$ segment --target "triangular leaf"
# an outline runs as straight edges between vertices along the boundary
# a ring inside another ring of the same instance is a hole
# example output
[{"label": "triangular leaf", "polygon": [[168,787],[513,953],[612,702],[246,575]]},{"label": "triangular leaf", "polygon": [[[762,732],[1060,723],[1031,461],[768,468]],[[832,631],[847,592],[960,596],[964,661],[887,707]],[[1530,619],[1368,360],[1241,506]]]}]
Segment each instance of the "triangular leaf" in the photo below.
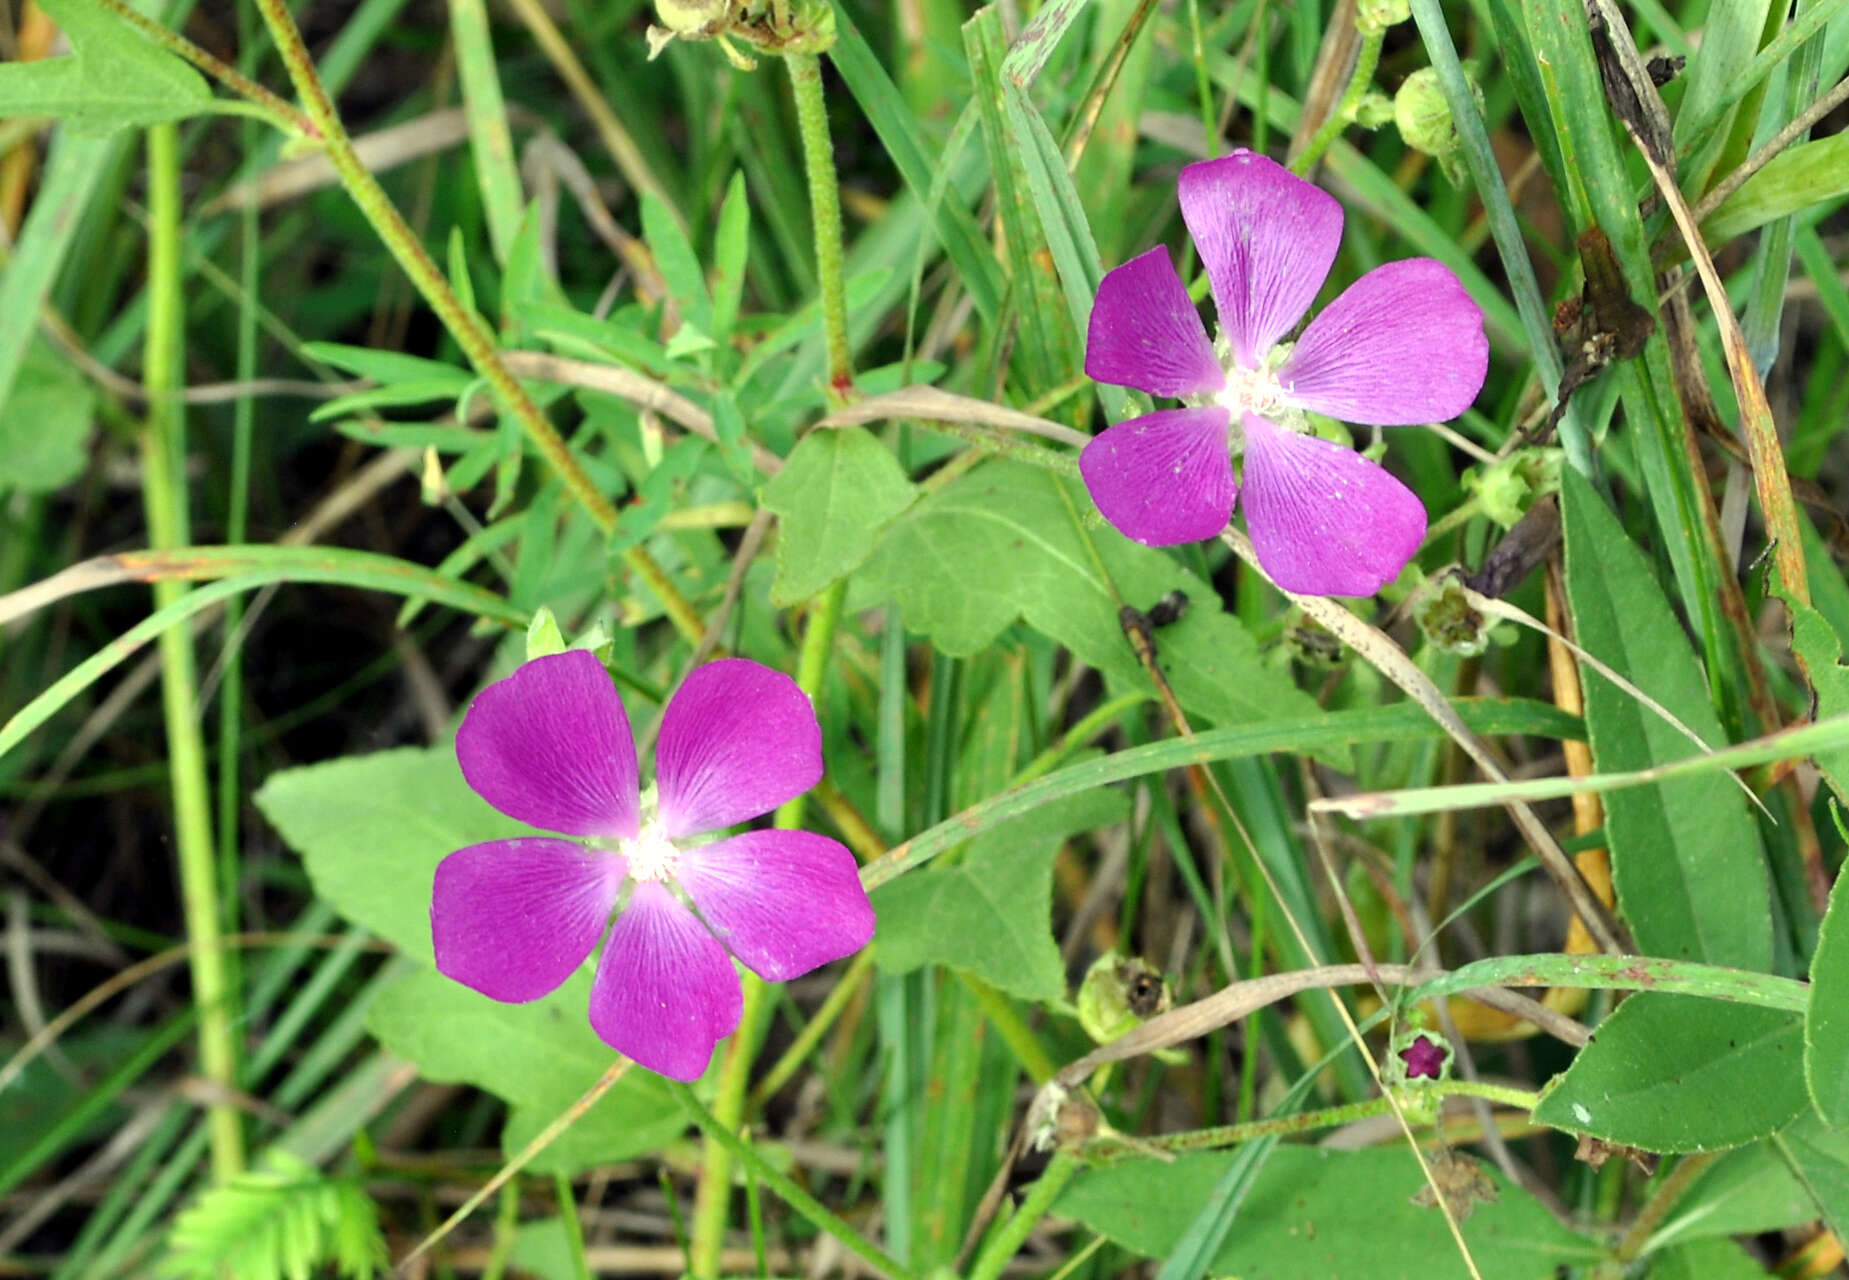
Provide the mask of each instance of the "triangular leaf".
[{"label": "triangular leaf", "polygon": [[209,84],[190,66],[90,0],[41,0],[41,7],[67,33],[74,52],[70,57],[0,65],[0,118],[48,116],[67,120],[75,132],[93,134],[187,118],[216,109]]}]

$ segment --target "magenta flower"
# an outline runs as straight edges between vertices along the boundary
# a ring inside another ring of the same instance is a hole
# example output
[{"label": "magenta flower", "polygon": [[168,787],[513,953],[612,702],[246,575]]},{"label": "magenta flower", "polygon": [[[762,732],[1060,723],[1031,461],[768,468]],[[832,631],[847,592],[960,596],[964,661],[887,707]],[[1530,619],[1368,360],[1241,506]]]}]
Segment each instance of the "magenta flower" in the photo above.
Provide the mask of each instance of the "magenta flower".
[{"label": "magenta flower", "polygon": [[1406,1080],[1425,1079],[1441,1079],[1446,1061],[1449,1055],[1447,1047],[1443,1043],[1424,1035],[1418,1035],[1405,1047],[1399,1050],[1398,1055],[1403,1065],[1403,1073]]},{"label": "magenta flower", "polygon": [[[1305,410],[1370,425],[1407,425],[1455,418],[1475,399],[1487,371],[1487,344],[1480,311],[1448,268],[1428,257],[1388,263],[1361,277],[1313,320],[1293,344],[1279,341],[1304,315],[1329,272],[1339,245],[1344,211],[1334,198],[1263,156],[1244,150],[1184,168],[1178,185],[1182,213],[1209,276],[1221,324],[1219,344],[1210,343],[1199,315],[1161,245],[1121,265],[1103,278],[1089,324],[1086,372],[1096,380],[1183,400],[1189,407],[1163,410],[1123,422],[1097,435],[1081,453],[1080,469],[1097,507],[1127,538],[1160,547],[1214,537],[1226,526],[1243,483],[1247,525],[1261,564],[1280,587],[1307,595],[1370,595],[1396,576],[1423,541],[1427,516],[1417,497],[1383,468],[1351,450],[1309,434]],[[1235,478],[1232,457],[1243,454],[1243,477]]]},{"label": "magenta flower", "polygon": [[[723,660],[695,669],[667,706],[658,741],[656,785],[640,793],[635,748],[623,703],[599,661],[587,651],[571,651],[530,661],[476,697],[457,735],[457,757],[468,785],[504,815],[578,839],[526,837],[475,844],[448,855],[436,870],[430,920],[438,970],[496,1001],[527,1003],[559,987],[608,933],[590,993],[589,1021],[602,1040],[642,1065],[682,1081],[700,1077],[715,1045],[737,1027],[742,1007],[741,985],[727,951],[766,980],[785,981],[862,948],[873,934],[874,916],[850,852],[832,839],[797,830],[756,830],[704,843],[694,838],[757,817],[813,786],[823,775],[819,725],[808,699],[789,677],[748,660]],[[628,901],[610,923],[626,884]]]}]

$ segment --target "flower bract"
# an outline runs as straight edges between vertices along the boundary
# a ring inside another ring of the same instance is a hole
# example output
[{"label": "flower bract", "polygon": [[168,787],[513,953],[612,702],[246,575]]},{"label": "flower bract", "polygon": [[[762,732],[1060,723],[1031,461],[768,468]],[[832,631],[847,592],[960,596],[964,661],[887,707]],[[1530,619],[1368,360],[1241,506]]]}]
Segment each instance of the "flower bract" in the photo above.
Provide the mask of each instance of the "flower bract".
[{"label": "flower bract", "polygon": [[436,870],[430,919],[438,970],[494,1000],[525,1003],[553,991],[605,940],[590,994],[589,1021],[602,1040],[642,1065],[682,1081],[700,1077],[717,1042],[735,1030],[743,1006],[732,956],[771,982],[789,979],[862,948],[872,935],[875,919],[850,852],[832,839],[799,830],[754,830],[703,842],[700,837],[759,816],[812,787],[822,776],[820,729],[810,701],[789,677],[754,662],[733,658],[698,667],[669,702],[662,721],[650,794],[640,789],[636,752],[624,705],[598,659],[581,649],[532,660],[476,697],[457,734],[457,759],[470,786],[502,814],[561,835],[505,839],[469,846],[447,856]]},{"label": "flower bract", "polygon": [[1427,257],[1388,263],[1362,276],[1318,315],[1292,343],[1282,341],[1306,314],[1333,263],[1342,233],[1343,211],[1336,199],[1259,154],[1243,150],[1183,169],[1178,187],[1182,213],[1208,274],[1220,322],[1220,342],[1212,342],[1164,247],[1158,246],[1110,271],[1101,283],[1089,324],[1086,371],[1094,379],[1185,402],[1115,425],[1095,437],[1082,452],[1079,466],[1092,497],[1109,522],[1133,540],[1158,547],[1214,537],[1225,527],[1242,492],[1248,529],[1263,569],[1285,590],[1312,595],[1371,595],[1398,574],[1423,541],[1427,516],[1418,498],[1385,469],[1351,449],[1311,434],[1307,413],[1378,426],[1439,422],[1457,416],[1476,398],[1486,374],[1488,349],[1481,312],[1449,269]]}]

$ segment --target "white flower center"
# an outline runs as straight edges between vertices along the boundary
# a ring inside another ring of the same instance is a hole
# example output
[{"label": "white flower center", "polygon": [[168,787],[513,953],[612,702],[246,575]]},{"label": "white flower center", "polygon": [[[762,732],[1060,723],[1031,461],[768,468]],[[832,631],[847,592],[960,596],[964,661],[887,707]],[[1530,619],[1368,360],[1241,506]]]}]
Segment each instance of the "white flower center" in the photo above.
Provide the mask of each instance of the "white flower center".
[{"label": "white flower center", "polygon": [[620,851],[627,860],[629,874],[639,882],[659,881],[671,876],[681,856],[681,851],[663,832],[657,822],[651,820],[644,823],[637,836],[620,843]]},{"label": "white flower center", "polygon": [[1252,369],[1231,365],[1224,370],[1225,386],[1214,397],[1216,403],[1230,411],[1236,423],[1241,413],[1250,412],[1275,419],[1286,407],[1285,393],[1273,369],[1266,367]]}]

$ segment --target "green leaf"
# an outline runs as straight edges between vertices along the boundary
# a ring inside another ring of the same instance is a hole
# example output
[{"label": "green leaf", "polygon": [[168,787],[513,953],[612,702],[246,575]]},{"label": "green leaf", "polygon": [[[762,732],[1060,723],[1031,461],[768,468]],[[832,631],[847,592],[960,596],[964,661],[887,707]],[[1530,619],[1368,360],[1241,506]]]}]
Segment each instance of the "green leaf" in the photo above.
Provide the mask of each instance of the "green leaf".
[{"label": "green leaf", "polygon": [[86,443],[93,423],[97,396],[91,384],[38,340],[28,348],[10,397],[0,404],[0,495],[12,489],[30,493],[47,492],[63,487],[82,474],[86,460]]},{"label": "green leaf", "polygon": [[[1781,594],[1793,616],[1793,649],[1806,662],[1814,688],[1815,699],[1814,718],[1820,720],[1849,711],[1849,665],[1845,664],[1841,637],[1819,611]],[[1841,800],[1849,803],[1849,747],[1816,753],[1814,760]]]},{"label": "green leaf", "polygon": [[828,56],[908,188],[928,208],[938,234],[962,284],[985,320],[993,322],[999,312],[1005,281],[962,195],[953,190],[945,200],[931,201],[938,175],[901,94],[847,13],[837,8],[837,39]]},{"label": "green leaf", "polygon": [[74,53],[68,57],[0,65],[0,118],[49,116],[66,120],[77,134],[103,134],[115,129],[179,120],[217,109],[208,83],[181,59],[158,46],[144,34],[90,0],[41,0],[42,8],[68,36]]},{"label": "green leaf", "polygon": [[1809,1094],[1821,1118],[1834,1129],[1849,1126],[1849,921],[1849,877],[1839,875],[1831,894],[1811,963],[1809,997],[1805,1023],[1804,1066]]},{"label": "green leaf", "polygon": [[[1607,793],[1605,803],[1615,886],[1625,916],[1643,953],[1764,971],[1772,966],[1770,892],[1759,830],[1739,789],[1707,779],[1683,779]],[[1584,479],[1568,470],[1562,482],[1568,592],[1578,641],[1682,720],[1712,747],[1727,745],[1701,671],[1647,561]],[[1600,773],[1638,769],[1693,757],[1698,748],[1654,712],[1590,668],[1582,668],[1589,737]]]},{"label": "green leaf", "polygon": [[948,656],[969,656],[989,644],[1018,618],[1072,650],[1076,657],[1129,688],[1152,689],[1152,683],[1121,632],[1118,610],[1126,604],[1146,610],[1172,590],[1184,590],[1193,602],[1185,617],[1157,633],[1163,670],[1185,709],[1223,724],[1316,714],[1315,704],[1284,673],[1262,662],[1256,644],[1238,621],[1217,609],[1218,593],[1163,552],[1133,544],[1107,526],[1090,524],[1091,504],[1077,485],[1025,464],[999,460],[983,464],[912,507],[894,522],[856,581],[873,602],[897,599],[909,628],[925,634]]},{"label": "green leaf", "polygon": [[955,866],[918,871],[876,891],[872,899],[879,920],[877,963],[887,973],[905,973],[933,963],[959,968],[1023,999],[1053,999],[1066,994],[1065,969],[1051,931],[1051,887],[1053,859],[1066,837],[1120,821],[1127,807],[1121,793],[1095,789],[1078,794],[998,826],[975,838]]},{"label": "green leaf", "polygon": [[[1410,1203],[1426,1182],[1411,1152],[1397,1145],[1345,1153],[1291,1144],[1277,1147],[1258,1174],[1241,1209],[1238,1228],[1223,1241],[1212,1261],[1212,1274],[1252,1277],[1340,1276],[1344,1280],[1446,1280],[1469,1275],[1439,1211]],[[1082,1173],[1053,1206],[1055,1215],[1075,1219],[1135,1253],[1155,1258],[1169,1255],[1237,1153],[1186,1154],[1169,1163],[1137,1159]],[[1563,1264],[1580,1265],[1599,1256],[1595,1245],[1563,1227],[1527,1193],[1485,1169],[1500,1191],[1496,1202],[1479,1204],[1460,1226],[1484,1280],[1536,1280]]]},{"label": "green leaf", "polygon": [[1646,1280],[1763,1280],[1768,1272],[1734,1241],[1722,1238],[1711,1238],[1693,1242],[1662,1251],[1652,1256]]},{"label": "green leaf", "polygon": [[777,575],[769,596],[774,604],[785,607],[806,600],[868,560],[884,526],[911,504],[919,489],[906,476],[888,449],[862,428],[814,430],[796,445],[782,471],[761,489],[762,504],[782,518],[776,558]]},{"label": "green leaf", "polygon": [[423,749],[404,749],[337,760],[274,773],[254,795],[258,808],[302,859],[317,893],[349,920],[370,929],[414,957],[433,964],[428,918],[435,867],[446,855],[466,845],[531,833],[529,828],[495,812],[466,785],[449,744]]},{"label": "green leaf", "polygon": [[720,211],[713,252],[714,262],[711,283],[713,301],[712,332],[714,340],[723,346],[729,343],[738,314],[744,286],[750,236],[750,207],[743,172],[735,172],[729,183]]},{"label": "green leaf", "polygon": [[[583,968],[554,993],[528,1005],[501,1004],[428,969],[407,976],[381,993],[368,1015],[368,1027],[386,1048],[415,1062],[425,1079],[469,1083],[502,1097],[512,1108],[501,1140],[508,1155],[519,1151],[595,1084],[615,1060],[615,1053],[594,1034],[588,1021],[590,974]],[[659,1076],[634,1068],[528,1166],[534,1172],[572,1172],[656,1149],[676,1137],[687,1121]]]},{"label": "green leaf", "polygon": [[1787,1123],[1804,1105],[1805,1095],[1798,1068],[1802,1047],[1801,1019],[1778,1010],[1646,991],[1623,1002],[1599,1027],[1593,1040],[1549,1086],[1532,1116],[1539,1123],[1657,1152],[1703,1151],[1736,1146],[1767,1136]]},{"label": "green leaf", "polygon": [[673,300],[680,310],[683,319],[703,335],[712,332],[712,303],[698,259],[685,232],[666,203],[653,193],[643,192],[641,200],[642,222],[645,240]]},{"label": "green leaf", "polygon": [[271,1149],[260,1168],[239,1173],[228,1182],[208,1189],[176,1218],[167,1242],[171,1251],[161,1263],[160,1274],[192,1280],[216,1280],[225,1275],[245,1280],[295,1280],[324,1265],[341,1277],[370,1277],[387,1266],[389,1258],[375,1203],[354,1180],[324,1177],[316,1168],[279,1149]]},{"label": "green leaf", "polygon": [[355,376],[370,378],[386,386],[403,383],[417,385],[428,383],[442,384],[451,388],[450,394],[459,394],[476,381],[476,375],[470,371],[445,362],[393,351],[329,342],[304,343],[301,351],[310,358],[331,365]]},{"label": "green leaf", "polygon": [[1704,238],[1716,250],[1729,239],[1779,219],[1849,194],[1849,134],[1839,132],[1824,138],[1799,144],[1776,156],[1736,191],[1700,226]]},{"label": "green leaf", "polygon": [[1814,1221],[1819,1214],[1813,1199],[1787,1167],[1776,1137],[1726,1153],[1701,1174],[1676,1202],[1673,1211],[1653,1238],[1659,1246],[1705,1238],[1781,1230]]},{"label": "green leaf", "polygon": [[1829,1131],[1814,1114],[1807,1112],[1790,1128],[1772,1138],[1771,1143],[1832,1231],[1840,1237],[1849,1236],[1849,1132]]}]

